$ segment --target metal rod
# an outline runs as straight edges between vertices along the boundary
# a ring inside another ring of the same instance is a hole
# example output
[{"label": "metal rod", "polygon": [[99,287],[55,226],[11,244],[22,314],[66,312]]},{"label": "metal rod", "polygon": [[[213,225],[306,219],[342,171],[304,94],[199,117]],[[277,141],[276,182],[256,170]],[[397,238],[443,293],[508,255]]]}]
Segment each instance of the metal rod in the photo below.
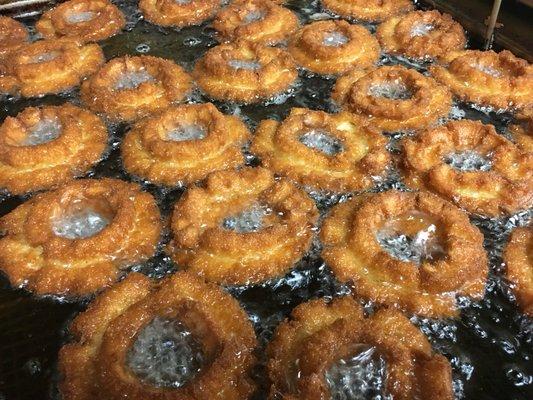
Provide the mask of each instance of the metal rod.
[{"label": "metal rod", "polygon": [[21,1],[17,1],[4,4],[0,4],[0,10],[9,10],[34,5],[48,3],[51,1],[49,0],[19,0]]},{"label": "metal rod", "polygon": [[493,6],[485,36],[486,41],[485,42],[485,50],[490,49],[493,41],[493,36],[502,1],[503,0],[494,0]]}]

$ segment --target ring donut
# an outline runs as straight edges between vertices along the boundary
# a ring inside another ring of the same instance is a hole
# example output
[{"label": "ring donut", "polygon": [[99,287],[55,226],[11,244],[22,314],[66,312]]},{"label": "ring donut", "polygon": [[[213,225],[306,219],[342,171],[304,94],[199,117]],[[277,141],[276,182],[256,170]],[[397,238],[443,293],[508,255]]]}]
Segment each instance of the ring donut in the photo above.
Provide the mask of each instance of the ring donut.
[{"label": "ring donut", "polygon": [[282,123],[270,119],[262,121],[256,131],[251,150],[261,158],[263,164],[278,174],[285,176],[305,186],[338,192],[362,190],[371,188],[375,183],[375,179],[384,175],[390,159],[386,146],[388,142],[384,136],[369,127],[365,122],[349,113],[330,114],[320,111],[313,111],[308,109],[294,108]]},{"label": "ring donut", "polygon": [[107,63],[94,75],[84,82],[81,88],[81,99],[92,111],[105,114],[111,120],[132,121],[139,119],[183,100],[192,89],[192,82],[190,76],[179,66],[170,60],[149,56],[140,56],[132,57],[127,56],[113,59]]},{"label": "ring donut", "polygon": [[414,7],[412,0],[321,0],[324,8],[344,18],[352,18],[358,20],[372,22],[379,22],[393,16],[402,14],[411,11]]},{"label": "ring donut", "polygon": [[0,268],[8,277],[13,286],[23,286],[37,294],[52,294],[72,297],[85,296],[114,283],[125,267],[146,260],[154,254],[159,240],[161,229],[160,215],[154,199],[150,194],[142,192],[137,185],[113,179],[85,179],[73,181],[55,191],[39,194],[0,219],[0,230],[5,234],[0,240]]},{"label": "ring donut", "polygon": [[250,138],[250,133],[243,122],[238,117],[223,115],[212,103],[183,105],[165,110],[163,113],[140,122],[125,136],[122,146],[122,157],[126,170],[130,173],[154,183],[172,186],[180,183],[189,184],[204,178],[210,173],[219,170],[232,169],[244,163],[244,158],[241,149]]},{"label": "ring donut", "polygon": [[443,356],[434,352],[426,336],[400,312],[392,309],[382,309],[368,317],[364,317],[362,307],[349,297],[340,297],[328,303],[323,299],[311,300],[296,307],[288,320],[281,323],[275,331],[274,338],[267,348],[268,364],[268,374],[272,383],[270,389],[270,399],[296,400],[301,399],[346,399],[393,398],[397,400],[437,400],[454,400],[451,363]]},{"label": "ring donut", "polygon": [[305,26],[296,33],[289,43],[288,50],[299,65],[310,71],[322,74],[342,74],[354,68],[366,68],[371,67],[378,61],[380,53],[380,47],[375,37],[366,29],[359,25],[354,25],[342,20],[327,20],[314,22]]},{"label": "ring donut", "polygon": [[158,284],[140,274],[132,273],[123,281],[115,285],[97,297],[89,306],[87,310],[76,317],[69,329],[75,340],[62,347],[59,354],[59,371],[63,378],[59,385],[60,392],[64,400],[89,400],[97,398],[116,400],[127,398],[132,400],[163,399],[211,400],[217,398],[231,400],[247,400],[256,388],[250,377],[250,371],[256,361],[253,352],[257,345],[255,333],[247,315],[236,300],[215,285],[207,284],[197,277],[180,271]]},{"label": "ring donut", "polygon": [[5,188],[13,194],[23,194],[27,192],[52,188],[65,183],[85,173],[101,159],[107,144],[107,129],[101,120],[92,113],[69,104],[58,106],[45,106],[40,108],[30,107],[25,109],[15,117],[7,117],[0,126],[0,187]]},{"label": "ring donut", "polygon": [[457,315],[456,295],[477,299],[483,297],[487,271],[487,259],[483,246],[483,234],[470,223],[467,215],[451,204],[432,194],[390,191],[385,193],[364,195],[335,207],[323,224],[321,238],[324,245],[322,256],[340,282],[353,282],[356,296],[381,304],[397,307],[410,313],[437,318]]},{"label": "ring donut", "polygon": [[214,16],[221,7],[221,0],[139,0],[139,7],[146,20],[160,26],[170,26],[178,28],[194,25],[198,25]]},{"label": "ring donut", "polygon": [[443,126],[422,132],[416,137],[405,139],[403,143],[404,154],[402,167],[407,185],[414,188],[429,190],[436,193],[471,213],[494,217],[513,213],[533,206],[533,153],[524,153],[514,144],[497,133],[493,125],[485,125],[478,121],[461,120],[450,122]]},{"label": "ring donut", "polygon": [[0,16],[0,57],[2,57],[7,53],[11,51],[21,45],[28,43],[30,39],[29,34],[26,28],[23,24],[12,18],[4,16]]},{"label": "ring donut", "polygon": [[179,200],[174,209],[171,226],[173,234],[173,240],[169,248],[171,256],[178,265],[211,281],[226,285],[237,285],[254,284],[283,275],[300,259],[309,248],[313,235],[312,229],[318,218],[318,212],[312,200],[301,190],[285,180],[276,181],[270,171],[260,168],[245,168],[238,171],[226,171],[216,172],[208,176],[205,186],[190,189]]}]

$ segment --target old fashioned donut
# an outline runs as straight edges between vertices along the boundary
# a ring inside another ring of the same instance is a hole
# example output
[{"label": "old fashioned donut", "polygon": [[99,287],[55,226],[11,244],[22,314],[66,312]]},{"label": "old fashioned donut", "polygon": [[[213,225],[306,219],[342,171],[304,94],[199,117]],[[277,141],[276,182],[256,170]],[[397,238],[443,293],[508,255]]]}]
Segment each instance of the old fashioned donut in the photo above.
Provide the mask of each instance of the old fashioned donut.
[{"label": "old fashioned donut", "polygon": [[125,18],[121,11],[112,3],[108,0],[69,0],[45,12],[37,22],[35,26],[38,32],[45,38],[73,37],[83,42],[88,42],[99,41],[110,37],[120,32],[125,27]]},{"label": "old fashioned donut", "polygon": [[299,23],[297,16],[291,11],[285,8],[280,6],[269,0],[238,0],[233,2],[226,8],[220,11],[215,18],[213,26],[218,32],[222,40],[227,41],[232,41],[240,39],[267,44],[275,44],[281,42],[298,29]]},{"label": "old fashioned donut", "polygon": [[102,156],[107,146],[107,128],[97,116],[90,112],[69,104],[58,106],[30,107],[25,109],[15,117],[7,117],[0,126],[0,186],[15,194],[21,194],[31,191],[53,188],[87,172]]},{"label": "old fashioned donut", "polygon": [[107,63],[94,75],[84,82],[81,88],[81,96],[84,103],[93,111],[104,114],[112,120],[133,121],[155,112],[166,108],[172,104],[182,101],[192,89],[192,81],[188,74],[179,66],[170,60],[149,56],[140,56],[132,57],[126,56],[113,59]]},{"label": "old fashioned donut", "polygon": [[45,40],[23,45],[12,51],[0,62],[0,93],[19,93],[25,97],[35,97],[53,93],[58,93],[79,85],[84,78],[94,73],[104,62],[104,56],[100,47],[96,44],[83,44],[77,40],[69,39],[55,39],[53,40]]},{"label": "old fashioned donut", "polygon": [[342,17],[371,22],[379,22],[393,16],[402,14],[411,11],[414,7],[412,0],[321,0],[325,9],[334,12]]},{"label": "old fashioned donut", "polygon": [[465,50],[466,51],[450,52],[442,60],[448,64],[444,66],[436,65],[430,67],[431,74],[439,81],[449,87],[458,98],[464,101],[500,109],[506,109],[522,108],[529,105],[533,96],[533,67],[526,61],[515,56],[507,50],[497,53],[493,51],[487,51]]},{"label": "old fashioned donut", "polygon": [[391,191],[360,196],[346,203],[336,206],[323,225],[321,235],[324,246],[322,256],[340,282],[353,282],[356,296],[381,304],[397,307],[410,313],[431,317],[447,317],[457,315],[456,295],[461,295],[477,299],[483,297],[487,271],[487,259],[483,246],[483,234],[470,223],[467,215],[456,207],[434,195],[425,192],[415,193]]},{"label": "old fashioned donut", "polygon": [[423,132],[412,138],[406,138],[403,144],[404,155],[402,163],[406,184],[414,188],[430,190],[472,213],[493,217],[516,212],[533,206],[533,154],[523,152],[514,144],[497,133],[492,125],[485,125],[478,121],[461,120],[449,122],[445,125]]},{"label": "old fashioned donut", "polygon": [[507,245],[504,251],[503,258],[506,265],[506,278],[511,282],[518,303],[525,314],[533,318],[533,229],[531,225],[527,227],[517,228],[512,232]]},{"label": "old fashioned donut", "polygon": [[63,400],[90,400],[98,398],[116,400],[127,398],[132,400],[159,399],[210,400],[214,399],[247,400],[256,387],[249,375],[255,361],[253,353],[257,343],[254,331],[247,315],[236,300],[215,285],[207,284],[198,277],[183,272],[178,272],[157,284],[141,274],[133,273],[100,295],[91,303],[86,311],[78,315],[70,326],[74,341],[62,347],[59,354],[59,370],[62,377],[59,387]]},{"label": "old fashioned donut", "polygon": [[451,400],[455,398],[452,387],[452,373],[450,362],[443,356],[434,352],[425,335],[400,312],[392,309],[382,309],[365,319],[361,306],[349,297],[340,297],[328,303],[323,299],[311,300],[296,307],[288,320],[281,323],[267,349],[268,361],[268,372],[271,382],[269,399],[299,400],[308,399],[367,399],[390,398],[396,400]]},{"label": "old fashioned donut", "polygon": [[259,102],[287,90],[294,83],[298,76],[296,66],[291,57],[285,50],[279,48],[267,47],[261,44],[244,41],[239,42],[222,44],[209,50],[196,64],[193,75],[201,89],[209,96],[215,99],[247,103]]},{"label": "old fashioned donut", "polygon": [[161,26],[170,26],[178,28],[194,25],[198,25],[214,16],[221,7],[222,3],[220,0],[139,0],[139,7],[146,20]]},{"label": "old fashioned donut", "polygon": [[509,131],[515,143],[524,151],[528,152],[533,153],[533,106],[525,109],[524,111],[517,114],[515,123],[509,126],[508,132]]},{"label": "old fashioned donut", "polygon": [[172,257],[179,266],[204,277],[208,280],[228,285],[254,284],[283,275],[302,257],[310,245],[313,234],[312,229],[317,220],[318,213],[313,201],[301,190],[285,180],[276,181],[272,173],[264,168],[245,168],[238,171],[226,171],[216,172],[208,176],[205,187],[192,188],[183,195],[175,206],[172,219],[173,240],[169,248]]},{"label": "old fashioned donut", "polygon": [[211,172],[234,168],[245,163],[241,149],[250,138],[250,133],[243,122],[235,116],[223,115],[212,103],[183,105],[167,109],[163,113],[140,122],[126,135],[122,145],[122,157],[126,170],[130,173],[155,183],[171,186],[181,183],[189,184],[202,179]]},{"label": "old fashioned donut", "polygon": [[438,119],[448,115],[452,104],[452,96],[449,90],[431,78],[423,75],[417,71],[400,66],[383,66],[376,69],[368,70],[362,70],[356,69],[338,79],[331,97],[345,110],[368,118],[372,124],[381,129],[388,132],[423,129],[436,123]]},{"label": "old fashioned donut", "polygon": [[24,286],[29,290],[38,294],[54,294],[74,297],[88,295],[115,282],[125,267],[142,261],[152,256],[159,241],[161,224],[158,208],[153,197],[149,194],[141,191],[137,185],[113,179],[86,179],[73,181],[55,191],[39,194],[0,219],[0,230],[5,234],[0,240],[0,268],[8,277],[13,286]]},{"label": "old fashioned donut", "polygon": [[392,17],[384,22],[377,28],[376,35],[384,51],[391,54],[403,55],[415,59],[431,60],[436,59],[449,52],[463,50],[466,45],[466,38],[463,27],[448,14],[442,14],[436,10],[429,11],[414,11],[407,14]]},{"label": "old fashioned donut", "polygon": [[360,68],[372,67],[378,60],[380,53],[380,47],[375,37],[365,28],[359,25],[354,25],[342,20],[325,20],[314,22],[305,26],[292,37],[288,47],[289,51],[299,65],[310,71],[322,74],[339,74],[344,73],[355,67]]},{"label": "old fashioned donut", "polygon": [[0,57],[4,56],[7,52],[11,51],[19,46],[28,42],[30,38],[28,32],[26,28],[23,24],[12,18],[5,16],[0,16]]},{"label": "old fashioned donut", "polygon": [[387,139],[360,119],[349,113],[329,114],[324,112],[298,108],[294,108],[282,123],[272,120],[265,120],[261,122],[255,134],[251,149],[255,154],[259,155],[264,165],[268,167],[276,173],[289,178],[303,185],[324,190],[339,192],[369,189],[374,185],[376,179],[384,175],[390,160],[389,154],[386,149]]}]

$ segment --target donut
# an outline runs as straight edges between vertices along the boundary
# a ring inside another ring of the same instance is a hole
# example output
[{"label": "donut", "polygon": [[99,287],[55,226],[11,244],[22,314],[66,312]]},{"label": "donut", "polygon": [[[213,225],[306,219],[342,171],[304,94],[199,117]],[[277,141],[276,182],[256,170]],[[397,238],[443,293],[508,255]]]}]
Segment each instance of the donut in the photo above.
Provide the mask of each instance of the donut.
[{"label": "donut", "polygon": [[255,284],[283,275],[302,257],[309,247],[313,236],[313,229],[318,217],[318,212],[314,203],[302,190],[285,180],[276,181],[271,171],[261,168],[244,168],[238,171],[221,171],[210,174],[206,180],[205,187],[198,187],[188,190],[180,199],[174,208],[171,225],[173,239],[169,247],[169,252],[176,263],[187,270],[202,276],[207,280],[226,285],[242,285]]},{"label": "donut", "polygon": [[272,120],[265,120],[261,122],[255,133],[251,151],[260,157],[263,164],[277,174],[288,177],[302,185],[329,191],[340,192],[363,190],[374,186],[376,178],[384,176],[390,159],[386,146],[389,141],[377,131],[368,126],[363,120],[345,112],[334,114],[294,107],[287,118],[282,123]]},{"label": "donut", "polygon": [[157,25],[164,26],[170,26],[178,28],[194,25],[198,25],[214,16],[221,7],[221,0],[139,0],[139,8],[146,20]]},{"label": "donut", "polygon": [[410,0],[321,0],[325,9],[345,18],[352,18],[358,20],[372,22],[380,22],[390,17],[403,14],[414,9],[414,3]]},{"label": "donut", "polygon": [[107,128],[97,116],[90,112],[69,104],[58,106],[30,107],[25,109],[15,117],[7,117],[0,126],[0,187],[6,189],[13,194],[22,194],[32,191],[52,188],[65,183],[86,172],[101,159],[107,144]]},{"label": "donut", "polygon": [[45,40],[23,45],[12,51],[0,62],[0,94],[20,92],[23,97],[35,97],[64,91],[80,84],[83,79],[97,71],[104,62],[104,56],[101,48],[96,44],[84,44],[74,39],[55,39],[53,40]]},{"label": "donut", "polygon": [[401,167],[407,185],[413,188],[428,190],[436,193],[471,213],[492,217],[496,217],[513,213],[533,206],[533,153],[522,152],[517,146],[497,133],[493,125],[485,125],[478,121],[461,120],[450,122],[444,125],[422,132],[418,136],[405,139],[402,144],[404,154]]},{"label": "donut", "polygon": [[298,29],[299,23],[297,16],[291,11],[274,3],[269,0],[238,0],[233,2],[226,8],[222,10],[216,15],[213,26],[218,32],[223,41],[232,41],[240,39],[267,44],[275,44],[281,42]]},{"label": "donut", "polygon": [[326,20],[314,22],[305,26],[292,37],[289,43],[288,50],[299,65],[312,72],[323,74],[342,74],[354,68],[365,68],[372,67],[378,60],[380,53],[380,47],[375,37],[366,29],[359,25],[354,25],[342,20]]},{"label": "donut", "polygon": [[466,45],[466,38],[463,27],[448,14],[442,14],[436,10],[429,11],[414,11],[407,14],[392,17],[380,24],[376,31],[376,35],[384,51],[391,54],[406,56],[413,59],[431,60],[436,59],[449,52],[463,50]]},{"label": "donut", "polygon": [[88,42],[99,41],[110,37],[120,32],[125,26],[125,18],[121,11],[113,4],[108,0],[69,0],[45,12],[35,25],[38,32],[45,38],[50,39],[64,37],[72,37],[84,42]]},{"label": "donut", "polygon": [[347,111],[367,117],[373,125],[387,132],[393,132],[407,130],[419,130],[435,124],[439,119],[448,115],[452,104],[452,96],[449,90],[430,77],[427,77],[412,69],[408,69],[402,66],[383,66],[376,69],[366,70],[356,69],[339,78],[332,94],[332,99]]},{"label": "donut", "polygon": [[533,153],[533,107],[530,107],[522,112],[516,115],[517,122],[509,127],[509,131],[514,141],[523,151]]},{"label": "donut", "polygon": [[448,53],[443,60],[448,65],[435,65],[430,67],[431,74],[439,81],[450,88],[456,97],[464,101],[501,110],[507,110],[526,107],[531,104],[533,96],[533,67],[526,61],[515,56],[507,50],[498,53],[491,51],[466,50]]},{"label": "donut", "polygon": [[127,56],[113,59],[104,65],[101,69],[82,84],[81,91],[81,99],[92,111],[105,114],[109,119],[114,120],[131,122],[168,107],[172,104],[182,101],[192,89],[192,81],[188,74],[179,66],[170,60],[149,56],[140,56],[132,57]]},{"label": "donut", "polygon": [[454,400],[451,363],[443,356],[434,352],[426,336],[399,311],[392,309],[382,309],[365,318],[361,306],[349,297],[339,297],[328,303],[323,299],[311,300],[296,307],[289,318],[277,327],[273,339],[267,348],[268,374],[271,382],[269,399],[297,400],[302,399],[349,399],[440,400]]},{"label": "donut", "polygon": [[138,273],[132,273],[121,282],[106,290],[91,303],[86,311],[76,317],[69,328],[74,340],[60,348],[58,368],[63,379],[58,385],[63,400],[90,400],[98,398],[109,400],[129,399],[134,400],[157,399],[209,400],[214,399],[241,400],[249,399],[256,386],[250,378],[250,371],[256,361],[253,352],[258,344],[252,325],[245,312],[234,298],[215,285],[206,283],[196,276],[179,272],[157,283]]},{"label": "donut", "polygon": [[183,105],[167,109],[160,114],[140,122],[125,136],[122,146],[122,157],[125,168],[129,173],[157,184],[172,186],[180,183],[187,184],[203,179],[211,172],[234,168],[245,163],[241,149],[250,137],[250,133],[243,122],[238,117],[223,115],[212,103]]},{"label": "donut", "polygon": [[517,301],[524,313],[530,317],[533,317],[533,229],[531,225],[528,227],[516,228],[511,234],[509,241],[503,253],[503,259],[506,266],[506,277],[513,286],[513,290],[516,297]]},{"label": "donut", "polygon": [[348,202],[336,206],[324,222],[321,233],[321,238],[324,245],[322,256],[339,281],[353,283],[356,296],[384,305],[397,307],[409,313],[435,318],[456,316],[458,312],[456,299],[458,295],[478,299],[483,297],[487,272],[487,257],[483,248],[483,236],[477,228],[470,224],[467,214],[437,196],[426,192],[413,193],[407,192],[390,191],[359,196]]},{"label": "donut", "polygon": [[30,38],[28,32],[26,28],[23,24],[12,18],[5,16],[0,16],[0,57],[3,57],[6,53],[11,51],[21,45],[29,42]]},{"label": "donut", "polygon": [[296,67],[290,55],[284,50],[279,48],[267,47],[259,43],[254,43],[241,40],[233,43],[221,44],[209,50],[196,64],[193,75],[201,89],[209,96],[217,100],[233,101],[243,103],[256,103],[287,90],[296,81],[298,74]]},{"label": "donut", "polygon": [[5,234],[0,240],[0,270],[6,274],[13,286],[24,286],[30,291],[42,295],[49,294],[73,297],[85,296],[114,283],[125,267],[146,260],[154,254],[160,237],[161,223],[158,208],[153,197],[149,194],[141,191],[137,185],[113,179],[85,179],[73,181],[54,191],[39,194],[0,219],[0,231]]}]

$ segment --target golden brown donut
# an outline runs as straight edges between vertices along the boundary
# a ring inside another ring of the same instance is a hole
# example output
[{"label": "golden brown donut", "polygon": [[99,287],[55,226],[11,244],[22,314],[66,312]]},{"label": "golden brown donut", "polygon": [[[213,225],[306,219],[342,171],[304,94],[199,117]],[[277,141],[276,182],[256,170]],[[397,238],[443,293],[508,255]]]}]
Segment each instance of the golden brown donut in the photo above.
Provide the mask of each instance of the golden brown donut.
[{"label": "golden brown donut", "polygon": [[7,117],[0,126],[0,187],[14,194],[22,194],[31,191],[53,188],[87,172],[91,167],[101,159],[107,144],[107,128],[97,116],[90,112],[69,104],[58,106],[30,107],[25,109],[15,117]]},{"label": "golden brown donut", "polygon": [[35,26],[38,32],[45,38],[54,39],[52,38],[69,37],[75,38],[83,42],[88,42],[99,41],[110,37],[120,32],[125,27],[125,18],[121,11],[112,3],[108,0],[69,0],[45,12],[37,22]]},{"label": "golden brown donut", "polygon": [[221,0],[139,0],[139,8],[147,21],[163,26],[171,26],[179,28],[194,25],[198,25],[214,16],[221,7]]},{"label": "golden brown donut", "polygon": [[94,75],[84,82],[81,88],[81,97],[84,103],[93,111],[104,114],[112,120],[127,121],[133,121],[139,119],[183,100],[192,89],[192,82],[190,77],[182,68],[170,60],[149,56],[127,56],[113,59],[107,63]]},{"label": "golden brown donut", "polygon": [[498,109],[509,109],[522,108],[530,105],[533,97],[533,67],[526,61],[515,56],[507,50],[497,53],[493,51],[487,51],[465,50],[466,51],[451,52],[446,54],[443,60],[448,65],[444,66],[436,65],[430,67],[430,72],[436,79],[450,88],[455,95],[461,100]]},{"label": "golden brown donut", "polygon": [[342,17],[371,22],[379,22],[393,16],[402,14],[411,11],[414,7],[412,0],[322,0],[322,3],[326,10],[334,12]]},{"label": "golden brown donut", "polygon": [[5,16],[0,16],[0,57],[17,47],[28,42],[30,38],[28,32],[26,28],[23,24],[12,18]]},{"label": "golden brown donut", "polygon": [[524,153],[514,144],[497,133],[493,125],[485,125],[478,121],[461,120],[450,122],[443,126],[422,132],[418,136],[405,139],[403,143],[404,154],[402,164],[406,184],[410,187],[432,191],[472,213],[493,217],[510,214],[533,206],[533,153]]},{"label": "golden brown donut", "polygon": [[[255,333],[246,313],[235,299],[215,285],[205,283],[199,278],[183,272],[179,272],[157,284],[141,274],[132,273],[123,281],[110,288],[96,298],[89,306],[87,310],[76,317],[69,329],[75,340],[62,347],[59,354],[59,370],[62,377],[59,387],[63,400],[92,400],[98,398],[109,400],[117,400],[127,398],[131,400],[210,400],[214,399],[247,400],[256,387],[249,375],[255,361],[253,352],[257,344]],[[148,368],[157,368],[157,362],[165,363],[174,370],[176,381],[171,381],[172,376],[164,375],[157,380]],[[159,352],[163,355],[182,355],[191,354],[191,358],[184,360],[185,364],[169,366],[169,360],[158,358]],[[138,354],[137,347],[153,354],[158,361],[150,360],[148,354]],[[182,371],[193,364],[193,356],[197,370]],[[175,345],[174,349],[169,349],[169,344]]]},{"label": "golden brown donut", "polygon": [[193,75],[201,89],[214,99],[248,103],[256,103],[287,90],[296,80],[298,76],[296,66],[288,53],[284,50],[279,48],[267,47],[261,44],[244,41],[238,41],[234,43],[221,44],[209,50],[196,64]]},{"label": "golden brown donut", "polygon": [[203,179],[211,172],[234,168],[245,163],[241,148],[250,138],[250,133],[244,123],[236,117],[222,114],[212,103],[206,104],[191,104],[170,108],[158,115],[139,122],[125,137],[122,146],[122,157],[125,168],[129,173],[148,180],[154,183],[172,186],[181,183],[188,184]]},{"label": "golden brown donut", "polygon": [[298,64],[310,71],[322,74],[342,74],[353,68],[365,68],[372,67],[378,60],[380,53],[380,47],[375,37],[365,28],[359,25],[354,25],[342,20],[325,20],[311,23],[305,26],[294,35],[289,43],[288,49]]},{"label": "golden brown donut", "polygon": [[528,108],[527,108],[522,112],[517,114],[516,117],[517,121],[508,128],[510,132],[514,141],[523,151],[533,153],[533,106]]},{"label": "golden brown donut", "polygon": [[363,195],[337,206],[323,224],[321,238],[324,245],[322,256],[340,282],[352,282],[355,290],[354,295],[381,304],[397,307],[410,313],[436,318],[454,316],[458,313],[456,301],[457,295],[478,299],[483,297],[487,271],[487,259],[483,246],[483,236],[477,228],[470,224],[467,214],[437,196],[425,192],[415,193],[391,191],[378,194]]},{"label": "golden brown donut", "polygon": [[464,49],[466,45],[466,38],[463,27],[448,14],[442,14],[436,10],[430,11],[415,11],[399,16],[392,17],[379,25],[376,35],[384,51],[391,54],[397,54],[416,59],[430,60],[438,58],[447,53]]},{"label": "golden brown donut", "polygon": [[219,33],[222,40],[227,41],[232,41],[240,39],[267,44],[275,44],[281,42],[298,29],[299,23],[297,16],[291,11],[285,8],[280,6],[269,0],[238,0],[233,2],[226,8],[220,11],[215,18],[213,26]]},{"label": "golden brown donut", "polygon": [[180,199],[174,209],[171,226],[173,234],[173,240],[169,248],[172,257],[178,265],[211,281],[227,285],[237,285],[254,284],[283,275],[301,258],[309,247],[313,236],[313,226],[317,222],[318,212],[314,203],[302,190],[285,180],[276,181],[271,171],[261,168],[245,168],[238,171],[219,171],[208,176],[205,186],[190,189]]},{"label": "golden brown donut", "polygon": [[0,240],[0,268],[8,277],[13,286],[23,286],[34,293],[62,295],[71,297],[87,295],[112,284],[118,279],[125,267],[146,260],[154,254],[161,233],[161,223],[158,208],[153,197],[149,193],[141,192],[138,185],[114,179],[85,179],[73,181],[55,191],[39,194],[0,219],[0,230],[5,234]]},{"label": "golden brown donut", "polygon": [[21,46],[8,54],[0,63],[0,94],[18,92],[25,97],[35,97],[47,94],[61,92],[78,85],[86,77],[94,73],[104,62],[104,56],[100,47],[96,44],[84,44],[74,39],[56,39],[52,40],[43,40]]},{"label": "golden brown donut", "polygon": [[256,131],[251,150],[261,158],[263,164],[278,174],[285,176],[305,186],[338,192],[352,191],[368,189],[374,186],[376,179],[384,175],[390,159],[386,146],[389,141],[377,131],[373,129],[363,120],[345,112],[334,114],[300,108],[293,108],[288,116],[282,123],[272,120],[263,120]]},{"label": "golden brown donut", "polygon": [[449,90],[431,78],[427,77],[412,69],[408,69],[402,66],[383,66],[376,69],[368,70],[362,70],[356,69],[338,79],[331,96],[344,110],[367,117],[371,124],[387,132],[424,129],[436,123],[438,119],[447,116],[451,108],[452,102],[452,96]]},{"label": "golden brown donut", "polygon": [[[400,312],[392,309],[381,309],[365,319],[361,306],[350,297],[340,297],[328,303],[323,299],[312,300],[295,307],[290,318],[277,327],[272,341],[267,348],[268,372],[271,382],[269,399],[298,400],[392,398],[396,400],[451,400],[455,398],[452,387],[452,373],[450,362],[443,356],[434,352],[425,335]],[[370,378],[363,381],[363,373]]]},{"label": "golden brown donut", "polygon": [[506,277],[513,286],[514,293],[521,308],[526,315],[533,317],[533,228],[530,226],[515,229],[510,236],[509,241],[504,251],[503,258],[506,265]]}]

